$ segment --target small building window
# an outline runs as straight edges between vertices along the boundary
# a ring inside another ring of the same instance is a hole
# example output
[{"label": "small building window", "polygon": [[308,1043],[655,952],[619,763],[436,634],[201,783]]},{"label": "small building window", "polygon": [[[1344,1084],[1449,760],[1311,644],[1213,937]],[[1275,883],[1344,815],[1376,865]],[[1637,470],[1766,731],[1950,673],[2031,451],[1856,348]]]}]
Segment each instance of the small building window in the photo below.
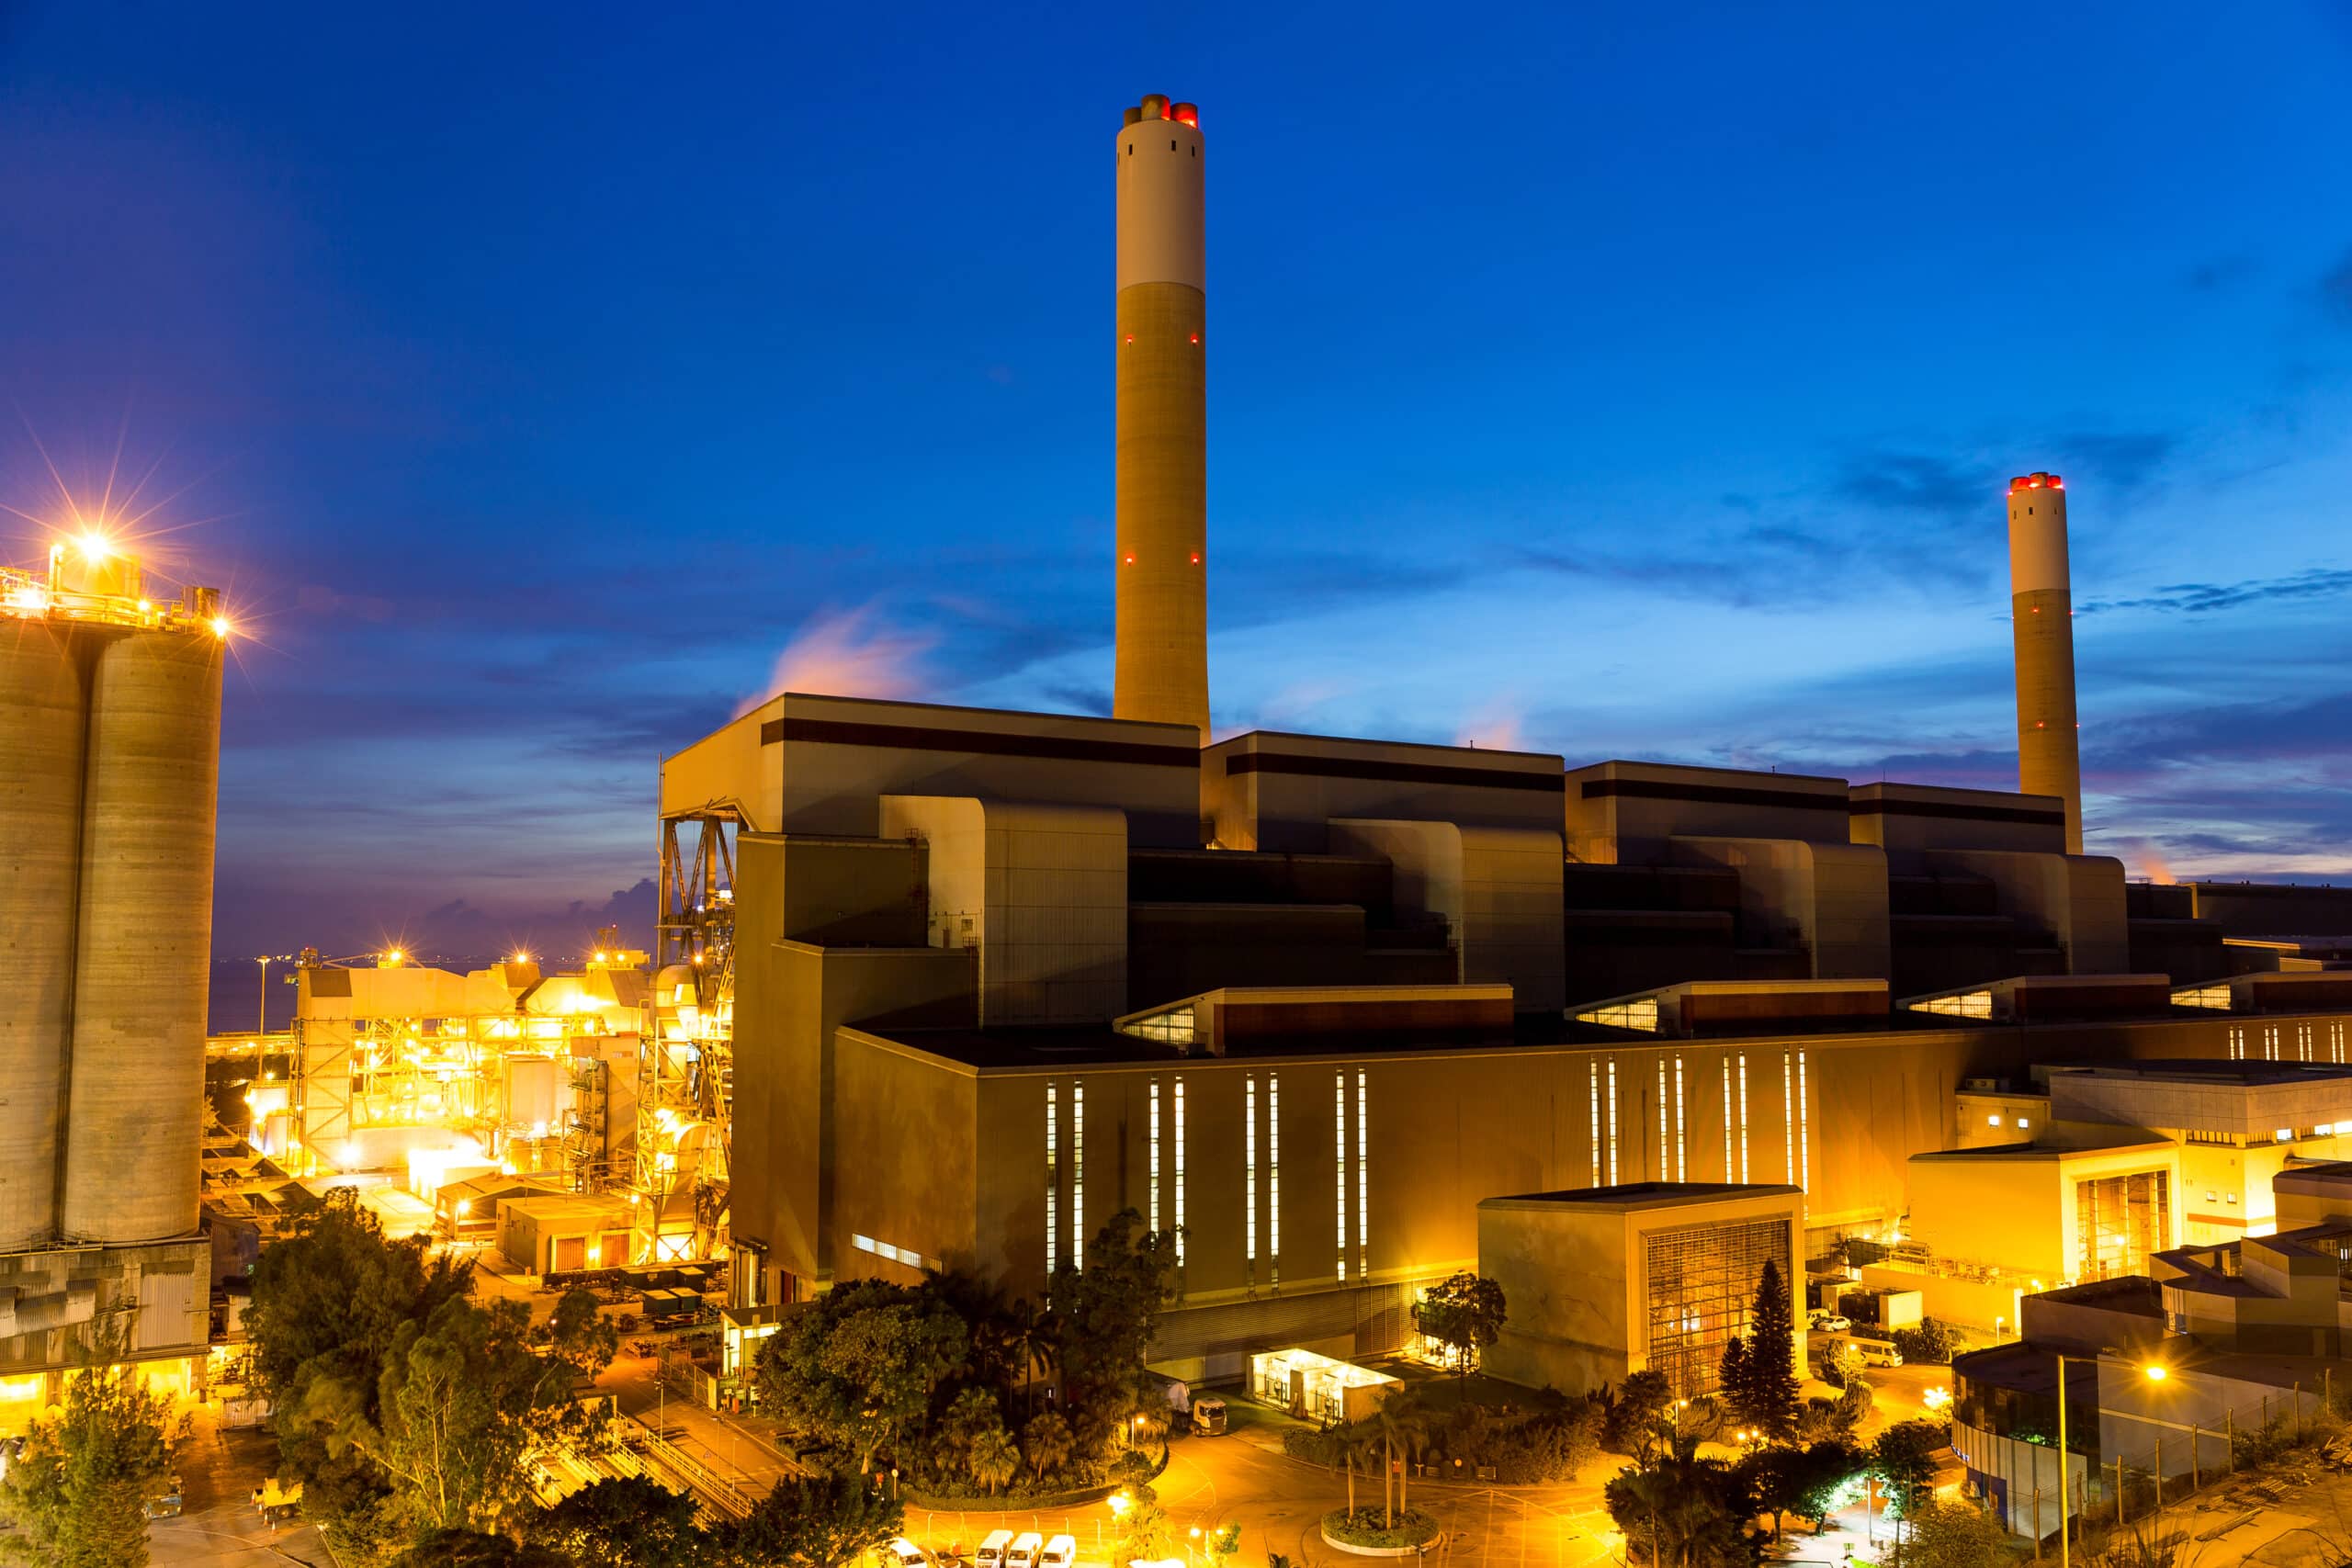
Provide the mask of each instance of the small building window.
[{"label": "small building window", "polygon": [[1998,1113],[1987,1115],[1987,1126],[1997,1127],[2002,1125],[2003,1119]]},{"label": "small building window", "polygon": [[2016,1125],[2018,1130],[2028,1130],[2031,1124],[2025,1116],[2018,1116],[2016,1121]]},{"label": "small building window", "polygon": [[2236,1193],[2233,1192],[2224,1195],[2223,1202],[2229,1206],[2236,1206],[2239,1201]]}]

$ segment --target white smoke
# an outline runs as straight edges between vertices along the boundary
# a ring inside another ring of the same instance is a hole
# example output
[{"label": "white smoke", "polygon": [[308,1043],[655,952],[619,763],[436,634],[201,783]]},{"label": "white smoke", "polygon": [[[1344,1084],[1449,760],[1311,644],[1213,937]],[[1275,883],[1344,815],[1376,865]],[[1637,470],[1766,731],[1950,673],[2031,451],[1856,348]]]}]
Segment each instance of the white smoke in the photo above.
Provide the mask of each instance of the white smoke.
[{"label": "white smoke", "polygon": [[738,704],[737,717],[786,691],[853,697],[904,699],[919,696],[930,685],[922,660],[939,642],[935,634],[905,630],[884,623],[870,604],[848,612],[820,611],[800,627],[780,654],[763,690]]}]

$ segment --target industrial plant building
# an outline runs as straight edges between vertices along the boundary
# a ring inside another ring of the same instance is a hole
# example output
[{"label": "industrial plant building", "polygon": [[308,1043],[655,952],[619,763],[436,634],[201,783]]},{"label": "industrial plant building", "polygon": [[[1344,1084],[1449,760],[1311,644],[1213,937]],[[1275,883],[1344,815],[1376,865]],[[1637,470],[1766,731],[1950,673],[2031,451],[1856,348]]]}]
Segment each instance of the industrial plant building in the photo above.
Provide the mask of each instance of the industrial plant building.
[{"label": "industrial plant building", "polygon": [[[841,1280],[965,1267],[1035,1298],[1119,1210],[1178,1235],[1180,1296],[1156,1353],[1191,1375],[1242,1376],[1250,1355],[1291,1346],[1342,1357],[1402,1343],[1417,1291],[1459,1267],[1506,1270],[1542,1298],[1540,1226],[1580,1228],[1597,1276],[1655,1281],[1626,1205],[1769,1211],[1788,1235],[1714,1282],[1727,1300],[1749,1289],[1765,1251],[1792,1269],[1851,1235],[1919,1251],[1905,1231],[1950,1156],[2032,1192],[2051,1244],[1968,1267],[2045,1269],[2050,1284],[2132,1269],[2180,1238],[2195,1118],[2051,1142],[1967,1135],[1969,1097],[2008,1095],[2032,1123],[2064,1066],[2247,1059],[2341,1062],[2351,1003],[2298,940],[2352,931],[2352,898],[2328,891],[2130,886],[2117,859],[2083,852],[2064,479],[2041,471],[2013,480],[2007,499],[2022,789],[2014,793],[1263,731],[1211,736],[1205,680],[1204,137],[1193,107],[1148,96],[1116,134],[1116,694],[1107,719],[784,693],[664,761],[662,953],[730,1018],[733,1311],[770,1314]],[[1696,1389],[1712,1375],[1713,1343],[1660,1342],[1633,1283],[1622,1323],[1546,1331],[1535,1308],[1513,1349],[1533,1375],[1595,1379],[1657,1363]]]},{"label": "industrial plant building", "polygon": [[[1503,1375],[1579,1385],[1656,1365],[1686,1393],[1703,1390],[1768,1259],[1789,1274],[1856,1235],[1894,1249],[1882,1267],[1950,1283],[1962,1322],[2018,1314],[2020,1290],[2133,1273],[2171,1250],[2256,1235],[2255,1186],[2294,1156],[2342,1153],[2352,892],[2283,886],[2129,885],[2117,859],[2084,852],[2063,479],[2024,474],[2007,494],[2021,777],[2017,793],[1271,731],[1213,733],[1207,653],[1205,145],[1195,108],[1153,95],[1125,112],[1115,140],[1114,713],[1099,718],[784,692],[665,759],[659,778],[660,891],[653,948],[551,974],[524,954],[479,968],[303,959],[283,1073],[249,1085],[250,1151],[282,1180],[379,1179],[406,1190],[423,1228],[532,1277],[732,1257],[723,1356],[730,1375],[785,1311],[842,1280],[966,1268],[1035,1301],[1122,1210],[1175,1238],[1179,1293],[1154,1355],[1182,1375],[1237,1379],[1282,1350],[1284,1379],[1406,1342],[1418,1292],[1464,1267],[1504,1279],[1512,1304]],[[0,1376],[54,1373],[96,1311],[137,1305],[137,1355],[198,1368],[210,1264],[198,1211],[221,622],[204,590],[162,606],[140,596],[134,568],[96,547],[0,579],[0,725],[33,741],[0,752]],[[1597,1304],[1559,1289],[1568,1269],[1609,1287]],[[1986,1235],[1990,1190],[2025,1220]]]},{"label": "industrial plant building", "polygon": [[40,572],[0,569],[0,1426],[41,1408],[98,1315],[126,1313],[127,1352],[164,1389],[199,1384],[209,1342],[209,1244],[199,1231],[199,1151],[223,645],[230,631],[212,590],[192,587],[171,601],[150,596],[138,564],[95,536],[57,544]]}]

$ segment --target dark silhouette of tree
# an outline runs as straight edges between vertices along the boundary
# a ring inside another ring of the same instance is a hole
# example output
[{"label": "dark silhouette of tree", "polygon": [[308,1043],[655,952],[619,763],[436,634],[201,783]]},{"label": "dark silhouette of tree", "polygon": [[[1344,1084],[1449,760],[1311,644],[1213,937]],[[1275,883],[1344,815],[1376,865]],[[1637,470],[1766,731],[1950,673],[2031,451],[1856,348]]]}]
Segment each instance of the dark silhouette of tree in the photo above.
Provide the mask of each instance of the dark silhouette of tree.
[{"label": "dark silhouette of tree", "polygon": [[1763,1266],[1751,1308],[1747,1335],[1727,1343],[1721,1364],[1722,1392],[1736,1418],[1781,1442],[1792,1436],[1799,1410],[1800,1382],[1796,1374],[1793,1323],[1788,1290],[1778,1265],[1769,1259]]},{"label": "dark silhouette of tree", "polygon": [[10,1555],[49,1568],[142,1568],[149,1561],[148,1524],[142,1506],[170,1475],[176,1447],[166,1398],[149,1393],[137,1369],[124,1364],[130,1338],[127,1314],[111,1312],[98,1315],[78,1357],[79,1373],[67,1379],[62,1411],[56,1420],[34,1419],[21,1450],[0,1483],[0,1514],[24,1529],[24,1540]]},{"label": "dark silhouette of tree", "polygon": [[691,1495],[673,1491],[641,1476],[602,1479],[576,1492],[526,1521],[524,1531],[526,1540],[564,1552],[582,1568],[698,1568],[712,1561],[712,1542],[695,1524],[696,1502]]},{"label": "dark silhouette of tree", "polygon": [[1458,1378],[1464,1378],[1480,1352],[1496,1342],[1507,1320],[1507,1304],[1502,1288],[1495,1280],[1464,1270],[1430,1288],[1414,1308],[1415,1323],[1419,1331],[1449,1348]]},{"label": "dark silhouette of tree", "polygon": [[755,1505],[750,1516],[717,1532],[731,1561],[746,1563],[790,1563],[796,1568],[844,1568],[899,1534],[903,1527],[903,1506],[858,1475],[830,1473],[808,1480],[781,1482]]}]

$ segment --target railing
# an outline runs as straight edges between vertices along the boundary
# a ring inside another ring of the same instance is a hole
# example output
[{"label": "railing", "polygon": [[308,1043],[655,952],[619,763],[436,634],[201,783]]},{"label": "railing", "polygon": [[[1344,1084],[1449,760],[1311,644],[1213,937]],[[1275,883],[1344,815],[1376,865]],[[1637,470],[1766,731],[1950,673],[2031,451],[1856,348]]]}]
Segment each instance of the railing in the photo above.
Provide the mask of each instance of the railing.
[{"label": "railing", "polygon": [[[2225,1483],[2242,1490],[2250,1509],[2267,1506],[2284,1479],[2272,1472],[2324,1464],[2352,1469],[2352,1438],[2329,1410],[2331,1391],[2291,1388],[2263,1395],[2240,1406],[2215,1409],[2199,1403],[2182,1379],[2183,1408],[2166,1411],[2162,1394],[2134,1409],[2099,1408],[2091,1430],[2070,1435],[2071,1450],[2063,1454],[2039,1433],[2030,1438],[1996,1434],[1954,1420],[1951,1438],[1989,1510],[2018,1537],[2037,1540],[2058,1530],[2062,1507],[2076,1527],[2120,1528],[2147,1521],[2161,1529],[2165,1508]],[[2154,1432],[2150,1440],[2108,1452],[2095,1447],[2101,1437],[2114,1438],[2117,1425]]]},{"label": "railing", "polygon": [[698,1495],[739,1519],[750,1516],[754,1503],[735,1482],[717,1472],[636,1417],[624,1416],[618,1418],[626,1441],[685,1483]]}]

